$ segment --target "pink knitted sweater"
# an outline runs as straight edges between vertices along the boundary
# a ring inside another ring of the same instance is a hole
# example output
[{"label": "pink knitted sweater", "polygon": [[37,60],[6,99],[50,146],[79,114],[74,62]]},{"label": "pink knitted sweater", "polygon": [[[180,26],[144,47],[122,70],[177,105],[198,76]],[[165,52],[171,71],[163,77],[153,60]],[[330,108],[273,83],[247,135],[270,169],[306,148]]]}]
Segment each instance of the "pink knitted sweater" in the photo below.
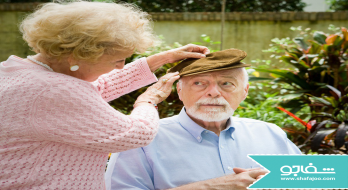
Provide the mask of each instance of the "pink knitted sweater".
[{"label": "pink knitted sweater", "polygon": [[159,118],[157,110],[152,106],[140,106],[134,109],[130,115],[125,115],[112,108],[107,102],[148,84],[157,81],[156,77],[152,74],[144,58],[127,65],[121,70],[115,70],[102,76],[93,84],[70,76],[49,71],[45,68],[36,64],[28,63],[15,56],[11,56],[8,60],[0,64],[0,190],[35,189],[63,189],[100,190],[105,188],[104,181],[104,174],[107,158],[109,152],[117,152],[145,146],[151,142],[157,132]]}]

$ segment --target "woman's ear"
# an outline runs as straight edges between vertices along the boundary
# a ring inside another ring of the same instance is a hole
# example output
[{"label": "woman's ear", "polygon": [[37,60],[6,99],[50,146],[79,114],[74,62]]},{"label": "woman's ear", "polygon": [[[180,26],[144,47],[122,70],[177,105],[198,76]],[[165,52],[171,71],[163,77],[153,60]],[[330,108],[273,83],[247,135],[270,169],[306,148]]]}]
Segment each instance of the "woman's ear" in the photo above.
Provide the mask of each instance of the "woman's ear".
[{"label": "woman's ear", "polygon": [[78,65],[78,61],[74,58],[72,54],[71,54],[67,56],[67,62],[68,62],[70,67],[74,65]]}]

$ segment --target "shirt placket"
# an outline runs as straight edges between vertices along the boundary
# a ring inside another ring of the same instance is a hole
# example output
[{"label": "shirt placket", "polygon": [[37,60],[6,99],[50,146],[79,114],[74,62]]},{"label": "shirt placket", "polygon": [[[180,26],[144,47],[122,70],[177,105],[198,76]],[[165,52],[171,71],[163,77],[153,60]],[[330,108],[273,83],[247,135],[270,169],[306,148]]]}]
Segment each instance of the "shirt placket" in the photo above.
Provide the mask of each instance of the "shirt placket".
[{"label": "shirt placket", "polygon": [[220,135],[219,136],[219,144],[218,142],[220,156],[223,167],[225,174],[230,174],[234,173],[233,170],[234,166],[232,160],[231,153],[227,145],[226,136],[228,132],[229,131],[221,131]]}]

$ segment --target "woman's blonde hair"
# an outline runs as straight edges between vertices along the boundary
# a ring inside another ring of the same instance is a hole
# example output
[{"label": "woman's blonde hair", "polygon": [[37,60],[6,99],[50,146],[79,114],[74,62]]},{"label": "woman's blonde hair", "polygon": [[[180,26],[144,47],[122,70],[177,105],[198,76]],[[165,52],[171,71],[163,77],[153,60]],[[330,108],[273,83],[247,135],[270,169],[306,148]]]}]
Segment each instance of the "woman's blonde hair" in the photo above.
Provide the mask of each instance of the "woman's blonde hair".
[{"label": "woman's blonde hair", "polygon": [[42,53],[48,56],[61,57],[64,55],[73,55],[74,59],[92,60],[96,60],[105,53],[110,54],[114,54],[118,51],[134,51],[143,52],[148,48],[154,45],[157,37],[153,34],[152,23],[148,14],[140,10],[132,4],[122,4],[94,2],[79,1],[62,4],[60,3],[48,3],[44,4],[37,10],[25,18],[21,24],[20,27],[24,39],[36,53]]}]

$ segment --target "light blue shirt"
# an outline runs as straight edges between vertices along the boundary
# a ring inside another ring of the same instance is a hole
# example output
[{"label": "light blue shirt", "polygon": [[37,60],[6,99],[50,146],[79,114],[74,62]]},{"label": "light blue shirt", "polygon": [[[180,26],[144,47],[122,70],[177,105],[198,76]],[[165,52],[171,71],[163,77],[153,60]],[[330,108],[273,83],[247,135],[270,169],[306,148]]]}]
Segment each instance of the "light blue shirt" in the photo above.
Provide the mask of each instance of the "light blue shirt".
[{"label": "light blue shirt", "polygon": [[249,154],[301,154],[300,150],[289,140],[281,128],[273,124],[251,119],[232,117],[228,120],[226,129],[222,131],[218,137],[214,132],[205,129],[198,125],[188,116],[183,108],[179,115],[160,120],[160,126],[159,131],[153,142],[146,147],[134,149],[120,153],[113,168],[108,168],[111,178],[111,190],[126,189],[166,189],[175,187],[194,182],[215,178],[233,173],[233,167],[249,168],[261,167],[246,156]]}]

